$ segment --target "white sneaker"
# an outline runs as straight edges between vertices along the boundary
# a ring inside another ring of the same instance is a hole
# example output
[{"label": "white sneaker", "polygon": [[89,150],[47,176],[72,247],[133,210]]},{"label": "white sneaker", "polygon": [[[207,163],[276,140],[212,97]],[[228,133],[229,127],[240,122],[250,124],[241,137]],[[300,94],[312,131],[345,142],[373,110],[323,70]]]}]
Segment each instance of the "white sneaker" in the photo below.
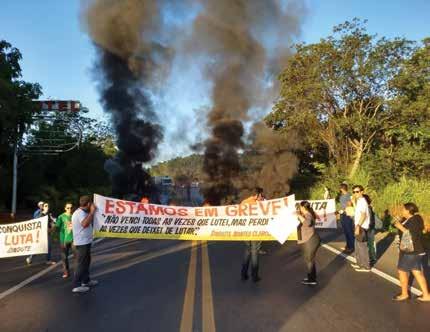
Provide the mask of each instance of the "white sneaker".
[{"label": "white sneaker", "polygon": [[98,283],[98,281],[96,280],[91,280],[86,284],[82,283],[82,286],[87,287],[92,287],[97,285]]},{"label": "white sneaker", "polygon": [[357,264],[351,264],[351,268],[352,266],[355,270],[356,269],[361,267]]},{"label": "white sneaker", "polygon": [[84,286],[81,286],[73,288],[72,292],[75,293],[85,293],[89,291],[91,289],[88,287]]}]

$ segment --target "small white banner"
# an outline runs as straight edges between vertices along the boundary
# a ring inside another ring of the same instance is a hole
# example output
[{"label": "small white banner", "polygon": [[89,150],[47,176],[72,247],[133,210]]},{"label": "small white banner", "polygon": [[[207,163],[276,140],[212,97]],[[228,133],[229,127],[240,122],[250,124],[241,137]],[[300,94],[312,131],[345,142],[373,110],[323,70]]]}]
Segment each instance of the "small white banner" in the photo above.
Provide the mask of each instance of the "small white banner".
[{"label": "small white banner", "polygon": [[[327,200],[310,200],[308,201],[316,214],[317,218],[315,225],[316,228],[337,228],[336,214],[336,204],[334,199],[329,199]],[[296,199],[296,209],[301,201]]]},{"label": "small white banner", "polygon": [[48,218],[46,215],[45,217],[17,223],[7,224],[0,224],[0,258],[27,255],[48,253]]}]

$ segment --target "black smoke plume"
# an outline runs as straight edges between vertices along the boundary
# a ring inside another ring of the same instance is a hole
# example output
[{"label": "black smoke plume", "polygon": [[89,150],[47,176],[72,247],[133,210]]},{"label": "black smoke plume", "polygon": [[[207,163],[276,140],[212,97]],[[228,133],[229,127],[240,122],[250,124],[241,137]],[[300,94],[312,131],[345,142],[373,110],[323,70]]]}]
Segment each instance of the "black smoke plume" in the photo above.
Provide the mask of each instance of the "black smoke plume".
[{"label": "black smoke plume", "polygon": [[[201,0],[203,9],[194,21],[193,31],[187,49],[191,56],[201,53],[206,54],[209,59],[206,69],[208,79],[213,83],[212,94],[212,106],[207,119],[210,137],[204,142],[204,171],[207,175],[205,193],[205,198],[213,205],[237,200],[242,189],[236,184],[245,174],[241,165],[241,153],[245,147],[244,138],[244,123],[250,121],[249,112],[253,107],[267,108],[274,100],[267,96],[273,96],[273,81],[288,53],[288,48],[282,46],[290,43],[299,34],[302,9],[301,2],[295,5],[287,5],[283,8],[285,1],[271,0]],[[285,160],[278,160],[284,165],[280,168],[276,167],[271,169],[285,171],[287,167],[292,168],[284,174],[292,175],[296,168],[296,161],[286,164]],[[257,185],[259,179],[253,179],[252,183]],[[272,43],[267,41],[267,37],[272,38]],[[266,158],[273,155],[265,153]],[[288,178],[284,184],[288,186]]]},{"label": "black smoke plume", "polygon": [[110,115],[117,138],[118,154],[106,162],[105,169],[111,174],[113,195],[118,197],[122,197],[130,194],[151,196],[152,188],[149,175],[144,171],[143,164],[149,162],[156,156],[157,148],[163,136],[161,127],[156,123],[157,119],[149,97],[148,88],[162,77],[162,73],[166,71],[171,57],[171,50],[163,45],[158,40],[161,32],[162,24],[160,2],[150,0],[146,1],[132,0],[96,0],[83,3],[83,15],[85,26],[97,49],[97,56],[95,68],[95,75],[101,95],[101,102],[105,111]]}]

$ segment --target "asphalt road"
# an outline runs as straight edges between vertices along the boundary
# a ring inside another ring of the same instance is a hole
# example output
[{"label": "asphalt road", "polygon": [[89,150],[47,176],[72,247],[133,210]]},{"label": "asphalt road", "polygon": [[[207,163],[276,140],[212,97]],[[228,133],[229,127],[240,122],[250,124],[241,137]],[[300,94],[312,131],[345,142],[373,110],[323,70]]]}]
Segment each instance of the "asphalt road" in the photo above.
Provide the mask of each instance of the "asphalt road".
[{"label": "asphalt road", "polygon": [[[304,276],[304,267],[298,246],[291,242],[281,247],[278,243],[264,243],[264,248],[268,253],[261,257],[261,282],[255,284],[250,281],[244,282],[240,280],[240,267],[244,244],[236,242],[195,243],[188,241],[161,241],[106,239],[96,245],[93,250],[92,276],[101,283],[86,294],[71,294],[71,280],[62,280],[59,266],[0,300],[0,332],[65,331],[78,332],[93,331],[258,331],[430,331],[430,305],[418,303],[414,300],[404,303],[393,303],[391,297],[399,291],[397,286],[374,274],[354,272],[346,261],[323,248],[318,253],[319,286],[314,287],[304,286],[299,283]],[[46,268],[41,257],[32,267],[25,267],[22,258],[0,259],[0,294]]]}]

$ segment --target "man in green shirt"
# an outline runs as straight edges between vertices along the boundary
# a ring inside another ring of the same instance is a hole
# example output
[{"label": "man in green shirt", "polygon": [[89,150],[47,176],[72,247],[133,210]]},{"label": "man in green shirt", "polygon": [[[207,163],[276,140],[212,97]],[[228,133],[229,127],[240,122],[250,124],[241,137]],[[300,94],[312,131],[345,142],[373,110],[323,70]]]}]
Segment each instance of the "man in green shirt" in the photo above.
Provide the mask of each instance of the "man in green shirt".
[{"label": "man in green shirt", "polygon": [[65,212],[59,216],[56,221],[56,226],[59,231],[59,235],[61,248],[61,252],[63,265],[63,278],[69,278],[69,262],[68,257],[71,251],[73,242],[72,223],[71,219],[72,215],[72,203],[67,202],[65,205]]}]

